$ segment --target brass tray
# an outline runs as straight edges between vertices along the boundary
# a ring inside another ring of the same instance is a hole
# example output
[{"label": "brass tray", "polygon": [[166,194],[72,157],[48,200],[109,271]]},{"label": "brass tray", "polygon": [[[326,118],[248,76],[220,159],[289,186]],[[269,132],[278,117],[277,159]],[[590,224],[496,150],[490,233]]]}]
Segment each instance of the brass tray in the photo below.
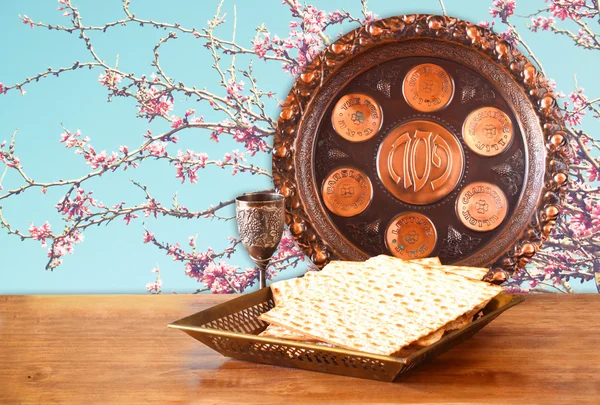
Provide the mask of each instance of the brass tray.
[{"label": "brass tray", "polygon": [[477,25],[451,17],[430,15],[405,15],[372,22],[341,37],[317,56],[296,81],[285,102],[278,123],[273,152],[273,175],[276,188],[286,197],[287,224],[301,247],[319,268],[334,259],[360,261],[385,252],[408,260],[424,256],[439,256],[443,263],[490,267],[485,280],[501,284],[537,252],[555,224],[566,188],[568,146],[562,117],[552,87],[532,63],[505,39]]},{"label": "brass tray", "polygon": [[425,361],[445,352],[454,346],[470,338],[506,310],[524,301],[523,296],[502,294],[493,299],[482,311],[482,316],[463,328],[446,335],[438,342],[402,357],[393,357],[274,338],[256,336],[265,329],[268,324],[258,319],[259,315],[273,308],[274,304],[270,288],[264,288],[256,292],[244,295],[169,324],[170,328],[179,329],[225,356],[243,360],[341,375],[385,381],[393,381],[400,375],[408,372]]}]

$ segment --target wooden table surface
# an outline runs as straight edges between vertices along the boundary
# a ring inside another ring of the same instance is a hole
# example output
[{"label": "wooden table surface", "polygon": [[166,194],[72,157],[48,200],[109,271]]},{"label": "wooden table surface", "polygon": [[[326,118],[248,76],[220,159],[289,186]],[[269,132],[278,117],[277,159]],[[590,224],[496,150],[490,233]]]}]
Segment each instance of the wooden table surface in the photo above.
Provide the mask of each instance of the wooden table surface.
[{"label": "wooden table surface", "polygon": [[515,404],[583,403],[600,404],[600,295],[562,295],[528,296],[526,302],[506,312],[470,340],[417,369],[396,383],[386,383],[251,363],[224,358],[183,333],[166,327],[167,323],[232,298],[228,296],[198,295],[163,295],[159,296],[0,296],[0,405],[49,404],[278,404],[356,403]]}]

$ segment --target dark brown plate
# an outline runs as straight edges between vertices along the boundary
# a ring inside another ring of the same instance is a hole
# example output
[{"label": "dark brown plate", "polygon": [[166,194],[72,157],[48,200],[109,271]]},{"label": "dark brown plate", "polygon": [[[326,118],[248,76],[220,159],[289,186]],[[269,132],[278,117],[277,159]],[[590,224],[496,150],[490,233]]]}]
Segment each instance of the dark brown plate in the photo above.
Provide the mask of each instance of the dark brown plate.
[{"label": "dark brown plate", "polygon": [[448,334],[429,346],[407,353],[401,357],[379,355],[276,338],[256,336],[266,328],[267,324],[259,319],[259,315],[273,308],[274,304],[270,288],[264,288],[256,292],[244,295],[172,323],[168,327],[179,329],[225,356],[244,360],[355,377],[387,381],[392,381],[426,361],[447,351],[456,345],[470,338],[506,310],[524,301],[523,296],[501,294],[492,299],[482,311],[480,317],[461,329]]},{"label": "dark brown plate", "polygon": [[[403,257],[439,256],[444,263],[491,267],[486,280],[500,283],[529,261],[555,224],[566,185],[568,148],[563,123],[551,86],[527,59],[509,43],[481,27],[454,18],[428,15],[409,15],[380,20],[348,33],[321,53],[296,81],[283,107],[274,144],[273,171],[275,185],[286,198],[287,223],[302,248],[319,267],[333,259],[360,260],[382,253]],[[355,191],[348,183],[324,193],[329,174],[346,170],[364,172],[372,186],[371,200],[354,203]],[[404,213],[410,218],[426,218],[435,226],[424,245],[419,243],[419,228],[399,226],[396,219]],[[343,205],[346,200],[355,205],[352,209]]]}]

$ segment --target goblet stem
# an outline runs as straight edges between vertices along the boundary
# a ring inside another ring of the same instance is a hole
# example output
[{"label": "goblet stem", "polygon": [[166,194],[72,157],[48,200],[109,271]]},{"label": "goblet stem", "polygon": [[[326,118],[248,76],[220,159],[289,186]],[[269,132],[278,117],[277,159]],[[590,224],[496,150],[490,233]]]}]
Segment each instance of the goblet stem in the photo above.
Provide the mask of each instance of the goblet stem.
[{"label": "goblet stem", "polygon": [[255,260],[256,265],[259,269],[259,284],[261,289],[266,287],[266,270],[270,261],[270,259],[266,259],[268,260]]}]

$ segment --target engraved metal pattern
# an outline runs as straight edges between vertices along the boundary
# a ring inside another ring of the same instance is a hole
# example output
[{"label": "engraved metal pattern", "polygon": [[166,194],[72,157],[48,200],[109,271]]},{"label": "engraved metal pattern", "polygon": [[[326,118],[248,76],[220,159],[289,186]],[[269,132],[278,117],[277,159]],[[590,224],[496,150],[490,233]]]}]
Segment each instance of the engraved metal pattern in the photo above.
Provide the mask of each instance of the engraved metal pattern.
[{"label": "engraved metal pattern", "polygon": [[410,260],[419,258],[428,257],[434,249],[437,241],[437,232],[435,226],[429,218],[422,214],[414,212],[406,212],[397,216],[391,221],[386,230],[385,242],[390,253],[395,256],[405,260]]},{"label": "engraved metal pattern", "polygon": [[460,142],[449,130],[436,122],[424,120],[413,120],[401,124],[391,130],[382,142],[378,152],[377,161],[377,172],[384,186],[397,198],[406,203],[418,205],[430,204],[440,200],[453,191],[460,180],[463,172],[465,158]]},{"label": "engraved metal pattern", "polygon": [[432,112],[440,110],[446,107],[452,99],[454,94],[454,84],[452,79],[446,70],[439,66],[431,63],[426,63],[413,67],[407,74],[403,81],[402,92],[407,103],[416,110],[422,112]]},{"label": "engraved metal pattern", "polygon": [[447,237],[443,240],[441,249],[439,253],[440,258],[444,261],[451,260],[467,256],[469,254],[481,244],[481,238],[473,237],[465,233],[460,232],[452,226],[448,226],[448,230]]},{"label": "engraved metal pattern", "polygon": [[490,265],[492,269],[485,280],[501,283],[516,269],[527,264],[551,231],[556,221],[567,184],[569,148],[564,127],[564,119],[556,101],[556,96],[548,82],[519,50],[492,32],[470,23],[449,16],[421,15],[406,15],[379,20],[365,25],[345,35],[328,47],[312,61],[296,82],[284,104],[279,120],[273,148],[273,174],[275,185],[286,198],[287,222],[297,230],[293,233],[302,248],[319,267],[333,258],[362,259],[369,257],[354,247],[331,223],[319,202],[310,195],[318,195],[310,170],[297,165],[296,161],[311,161],[314,139],[299,134],[315,133],[319,120],[306,111],[329,101],[338,89],[357,72],[370,66],[364,57],[353,65],[353,56],[368,53],[370,59],[380,62],[406,56],[434,56],[457,61],[473,68],[485,78],[495,82],[512,107],[523,129],[528,157],[527,174],[523,194],[509,224],[501,230],[495,240],[461,262],[467,265]]},{"label": "engraved metal pattern", "polygon": [[511,195],[516,195],[523,180],[523,175],[522,175],[525,164],[523,150],[517,150],[513,155],[504,162],[498,165],[492,167],[492,170],[499,176],[500,180],[506,187],[508,191]]},{"label": "engraved metal pattern", "polygon": [[377,220],[370,223],[363,222],[347,224],[346,228],[353,241],[361,247],[375,255],[383,253],[382,241],[380,233],[381,220]]},{"label": "engraved metal pattern", "polygon": [[457,83],[461,93],[461,103],[465,104],[474,101],[490,101],[495,99],[496,95],[494,91],[487,82],[486,83],[477,76],[461,71],[457,75]]},{"label": "engraved metal pattern", "polygon": [[505,219],[508,209],[508,203],[505,195],[500,188],[492,184],[484,182],[476,182],[470,184],[463,189],[459,195],[456,202],[456,208],[457,214],[461,222],[469,229],[479,232],[485,232],[493,230],[499,227]]},{"label": "engraved metal pattern", "polygon": [[362,142],[371,138],[377,134],[383,121],[382,112],[381,107],[375,99],[367,95],[358,93],[346,94],[339,99],[334,108],[331,119],[334,130],[343,138],[351,142]]},{"label": "engraved metal pattern", "polygon": [[277,207],[249,207],[237,210],[237,219],[239,226],[240,239],[244,245],[257,247],[268,248],[276,247],[279,243],[281,239],[283,230],[282,223],[283,212],[281,208]]},{"label": "engraved metal pattern", "polygon": [[506,113],[499,109],[494,107],[481,107],[471,112],[464,121],[463,130],[463,137],[467,145],[473,152],[482,156],[490,157],[498,155],[505,151],[511,144],[514,132],[511,120]]}]

